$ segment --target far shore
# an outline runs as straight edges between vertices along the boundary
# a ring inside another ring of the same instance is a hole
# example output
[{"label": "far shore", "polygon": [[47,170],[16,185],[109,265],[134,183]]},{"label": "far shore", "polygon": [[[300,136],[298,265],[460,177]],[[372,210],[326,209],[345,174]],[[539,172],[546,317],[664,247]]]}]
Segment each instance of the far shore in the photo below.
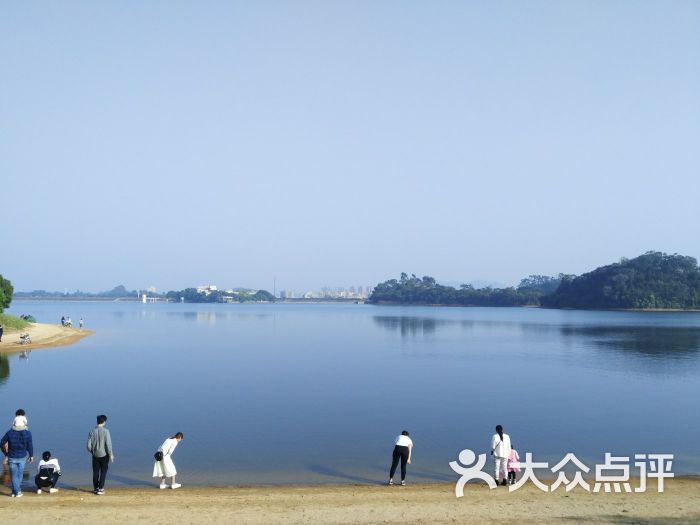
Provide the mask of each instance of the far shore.
[{"label": "far shore", "polygon": [[380,301],[376,302],[365,302],[364,304],[376,306],[403,306],[412,307],[416,306],[423,307],[439,307],[462,308],[494,308],[498,309],[519,308],[523,308],[547,310],[578,311],[605,312],[669,312],[680,313],[684,312],[695,313],[700,312],[700,309],[661,308],[636,309],[634,308],[552,308],[536,305],[505,306],[483,305],[442,304],[440,303],[408,303],[385,301]]},{"label": "far shore", "polygon": [[109,474],[106,495],[96,496],[87,488],[62,487],[57,493],[38,495],[27,491],[21,500],[10,499],[8,487],[0,487],[0,519],[7,523],[18,520],[24,524],[55,522],[102,524],[133,523],[167,524],[178,523],[200,524],[235,523],[258,525],[274,523],[294,524],[365,525],[380,523],[409,525],[428,524],[440,525],[457,523],[476,524],[559,525],[565,523],[672,525],[696,524],[700,522],[700,481],[696,477],[667,480],[665,493],[658,493],[654,484],[644,493],[592,493],[577,489],[567,492],[564,488],[552,493],[543,493],[531,484],[511,493],[504,486],[492,491],[480,484],[466,484],[463,498],[455,498],[454,484],[414,484],[409,482],[408,486],[350,485],[227,487],[187,487],[185,473],[178,477],[183,486],[176,490],[159,490],[155,485],[129,488],[113,488],[109,486]]},{"label": "far shore", "polygon": [[[31,323],[23,330],[5,329],[0,346],[0,353],[12,353],[37,349],[45,349],[70,345],[90,335],[94,334],[94,331],[83,328],[65,327],[59,325],[40,323]],[[25,333],[30,334],[31,343],[20,343],[20,335]]]}]

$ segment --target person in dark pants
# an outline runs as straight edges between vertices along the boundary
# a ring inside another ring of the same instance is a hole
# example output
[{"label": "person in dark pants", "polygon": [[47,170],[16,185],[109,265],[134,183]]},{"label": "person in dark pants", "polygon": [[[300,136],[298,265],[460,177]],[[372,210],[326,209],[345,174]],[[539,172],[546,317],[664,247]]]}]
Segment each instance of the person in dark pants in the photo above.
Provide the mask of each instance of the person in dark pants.
[{"label": "person in dark pants", "polygon": [[42,455],[42,459],[39,463],[38,468],[38,473],[35,477],[35,483],[37,487],[37,494],[41,494],[43,490],[48,490],[49,493],[53,493],[58,492],[56,485],[61,474],[60,470],[60,466],[57,459],[52,457],[50,451],[45,451]]},{"label": "person in dark pants", "polygon": [[11,429],[6,433],[0,441],[0,449],[8,458],[12,488],[12,497],[22,497],[21,485],[26,462],[33,463],[33,442],[31,433],[24,424],[20,425],[13,425]]},{"label": "person in dark pants", "polygon": [[401,485],[405,485],[405,481],[407,465],[411,463],[413,443],[409,436],[409,432],[405,430],[400,435],[396,437],[392,457],[392,463],[390,471],[390,478],[388,484],[393,485],[394,483],[393,478],[400,461],[401,464]]},{"label": "person in dark pants", "polygon": [[103,495],[105,492],[104,488],[108,469],[110,461],[114,462],[114,457],[110,432],[105,426],[107,419],[107,415],[99,415],[97,418],[97,427],[89,433],[87,444],[87,450],[92,454],[93,484],[95,495]]},{"label": "person in dark pants", "polygon": [[2,341],[2,337],[4,332],[4,328],[2,324],[0,324],[0,342]]}]

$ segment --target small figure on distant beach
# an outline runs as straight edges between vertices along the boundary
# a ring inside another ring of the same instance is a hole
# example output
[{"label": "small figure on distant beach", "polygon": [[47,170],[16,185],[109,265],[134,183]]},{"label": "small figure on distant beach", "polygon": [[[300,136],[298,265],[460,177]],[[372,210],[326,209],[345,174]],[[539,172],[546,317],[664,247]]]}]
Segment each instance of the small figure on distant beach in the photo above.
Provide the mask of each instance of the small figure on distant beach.
[{"label": "small figure on distant beach", "polygon": [[169,486],[166,483],[166,478],[171,477],[171,482],[170,489],[176,489],[182,486],[176,482],[176,476],[177,472],[172,457],[175,449],[184,436],[182,432],[177,432],[175,435],[165,440],[156,453],[159,458],[162,454],[162,459],[155,461],[153,472],[153,477],[160,477],[160,482],[159,489],[165,489]]},{"label": "small figure on distant beach", "polygon": [[84,324],[84,322],[82,316],[79,320],[79,328],[82,329]]},{"label": "small figure on distant beach", "polygon": [[504,433],[501,425],[496,425],[496,432],[493,436],[491,442],[491,453],[494,457],[495,461],[495,474],[494,478],[498,484],[500,476],[501,479],[500,484],[504,486],[507,485],[508,472],[507,465],[511,450],[511,443],[509,435]]},{"label": "small figure on distant beach", "polygon": [[68,327],[72,327],[72,321],[70,317],[71,316],[68,316],[65,321],[65,326]]},{"label": "small figure on distant beach", "polygon": [[110,432],[105,426],[107,419],[107,415],[99,415],[97,418],[97,427],[90,431],[87,442],[87,449],[90,453],[92,457],[92,464],[94,493],[102,496],[105,492],[104,488],[108,469],[110,461],[114,461],[114,456]]},{"label": "small figure on distant beach", "polygon": [[15,413],[15,417],[13,420],[12,427],[15,428],[28,427],[28,420],[26,416],[26,412],[20,408]]},{"label": "small figure on distant beach", "polygon": [[519,455],[513,444],[511,442],[511,451],[508,460],[507,464],[508,470],[508,482],[512,485],[516,483],[517,472],[520,472],[520,461]]},{"label": "small figure on distant beach", "polygon": [[61,319],[61,325],[64,326],[66,325],[66,321],[65,316],[62,316]]},{"label": "small figure on distant beach", "polygon": [[12,490],[12,497],[22,497],[21,484],[25,466],[27,462],[33,463],[33,445],[31,432],[24,425],[18,426],[13,425],[12,429],[8,431],[0,441],[0,449],[8,459],[11,476]]},{"label": "small figure on distant beach", "polygon": [[395,444],[392,455],[392,463],[390,473],[389,485],[394,485],[393,478],[400,460],[401,463],[401,486],[405,485],[406,469],[407,469],[406,465],[411,464],[413,443],[410,437],[408,431],[404,430],[395,440]]},{"label": "small figure on distant beach", "polygon": [[49,493],[53,493],[58,492],[56,485],[61,474],[61,471],[59,463],[57,459],[52,457],[50,451],[45,451],[42,455],[42,459],[38,465],[38,472],[35,478],[35,483],[37,487],[37,494],[41,494],[43,490],[48,489]]},{"label": "small figure on distant beach", "polygon": [[3,337],[4,328],[2,324],[0,324],[0,342],[2,342],[2,335]]}]

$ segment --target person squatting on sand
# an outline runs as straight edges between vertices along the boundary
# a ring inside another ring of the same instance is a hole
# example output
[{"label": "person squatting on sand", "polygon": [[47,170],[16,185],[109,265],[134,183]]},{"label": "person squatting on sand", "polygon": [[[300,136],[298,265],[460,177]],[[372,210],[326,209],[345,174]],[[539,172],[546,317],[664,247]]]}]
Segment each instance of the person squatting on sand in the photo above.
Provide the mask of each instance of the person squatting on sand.
[{"label": "person squatting on sand", "polygon": [[166,489],[168,485],[166,483],[166,478],[171,477],[171,482],[170,489],[176,489],[182,486],[176,482],[176,468],[172,459],[172,454],[179,443],[184,437],[183,432],[177,432],[175,435],[165,440],[156,453],[156,460],[153,471],[153,477],[160,477],[159,489]]},{"label": "person squatting on sand", "polygon": [[31,432],[26,427],[26,425],[22,424],[20,426],[15,425],[6,433],[0,441],[0,448],[4,455],[8,457],[9,466],[11,475],[12,493],[12,497],[22,497],[21,484],[25,466],[27,462],[33,463],[33,445]]},{"label": "person squatting on sand", "polygon": [[90,431],[87,442],[87,449],[90,453],[92,457],[93,483],[94,491],[95,495],[103,495],[105,492],[104,488],[109,464],[110,461],[114,462],[114,456],[110,432],[105,426],[107,419],[107,415],[99,415],[97,418],[97,427]]},{"label": "person squatting on sand", "polygon": [[406,465],[411,463],[413,443],[409,436],[409,432],[405,430],[395,438],[395,444],[392,456],[392,463],[390,471],[390,478],[388,484],[393,485],[394,483],[393,478],[400,460],[401,463],[401,485],[405,485],[406,469]]},{"label": "person squatting on sand", "polygon": [[59,462],[56,458],[52,458],[50,451],[45,451],[42,455],[42,459],[38,465],[38,472],[35,478],[35,483],[37,487],[37,494],[41,494],[43,489],[44,490],[48,489],[50,493],[58,492],[56,485],[61,474]]},{"label": "person squatting on sand", "polygon": [[500,476],[501,479],[501,485],[507,485],[508,471],[507,466],[512,447],[511,446],[510,436],[504,433],[501,425],[496,425],[496,432],[493,436],[491,442],[491,453],[494,457],[495,461],[495,479],[498,484]]}]

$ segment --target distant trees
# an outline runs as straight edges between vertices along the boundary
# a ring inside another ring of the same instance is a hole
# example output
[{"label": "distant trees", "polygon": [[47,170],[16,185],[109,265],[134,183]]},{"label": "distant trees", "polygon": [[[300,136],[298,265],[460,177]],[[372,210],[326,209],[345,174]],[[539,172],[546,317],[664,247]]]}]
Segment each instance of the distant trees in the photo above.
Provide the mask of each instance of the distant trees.
[{"label": "distant trees", "polygon": [[620,309],[700,309],[700,269],[695,258],[676,254],[670,255],[660,252],[651,251],[632,259],[622,258],[620,262],[601,267],[577,277],[571,276],[564,276],[559,287],[552,293],[542,298],[542,306],[554,308]]},{"label": "distant trees", "polygon": [[269,292],[265,290],[260,290],[251,296],[251,301],[261,302],[259,301],[274,302],[276,298]]},{"label": "distant trees", "polygon": [[530,292],[535,293],[539,293],[542,295],[547,295],[553,293],[558,287],[565,275],[560,273],[557,277],[553,277],[541,275],[531,275],[528,277],[521,280],[517,288],[520,292],[525,293]]},{"label": "distant trees", "polygon": [[10,306],[12,299],[13,291],[13,287],[10,281],[6,279],[0,274],[0,313]]},{"label": "distant trees", "polygon": [[695,258],[676,254],[670,255],[660,252],[651,251],[632,259],[623,258],[617,263],[601,267],[579,276],[560,274],[556,277],[533,275],[521,280],[517,288],[488,288],[476,289],[470,285],[462,285],[457,289],[437,284],[434,278],[402,274],[398,280],[392,279],[377,285],[368,301],[372,303],[456,305],[465,306],[542,306],[552,308],[606,309],[700,309],[700,269]]},{"label": "distant trees", "polygon": [[43,290],[36,290],[29,292],[16,292],[15,296],[19,298],[36,298],[59,299],[66,299],[64,298],[75,299],[104,298],[122,298],[135,297],[139,294],[136,290],[128,291],[123,285],[115,286],[112,290],[94,293],[77,290],[73,292],[61,292],[57,291],[51,292]]},{"label": "distant trees", "polygon": [[538,300],[542,293],[533,289],[497,288],[488,288],[475,289],[470,285],[462,284],[459,289],[438,284],[434,278],[427,276],[420,278],[414,274],[409,277],[406,273],[402,273],[399,280],[394,279],[386,281],[377,285],[367,302],[374,303],[417,304],[431,304],[473,306],[516,306],[535,305],[539,304]]},{"label": "distant trees", "polygon": [[111,290],[100,293],[100,295],[108,297],[127,297],[136,295],[138,293],[135,291],[128,291],[124,285],[118,285]]},{"label": "distant trees", "polygon": [[186,303],[197,303],[248,302],[274,302],[274,296],[266,290],[250,291],[239,290],[234,293],[225,292],[220,290],[215,290],[208,293],[198,292],[196,288],[187,288],[183,290],[167,292],[166,297],[174,301],[179,302],[182,297]]}]

